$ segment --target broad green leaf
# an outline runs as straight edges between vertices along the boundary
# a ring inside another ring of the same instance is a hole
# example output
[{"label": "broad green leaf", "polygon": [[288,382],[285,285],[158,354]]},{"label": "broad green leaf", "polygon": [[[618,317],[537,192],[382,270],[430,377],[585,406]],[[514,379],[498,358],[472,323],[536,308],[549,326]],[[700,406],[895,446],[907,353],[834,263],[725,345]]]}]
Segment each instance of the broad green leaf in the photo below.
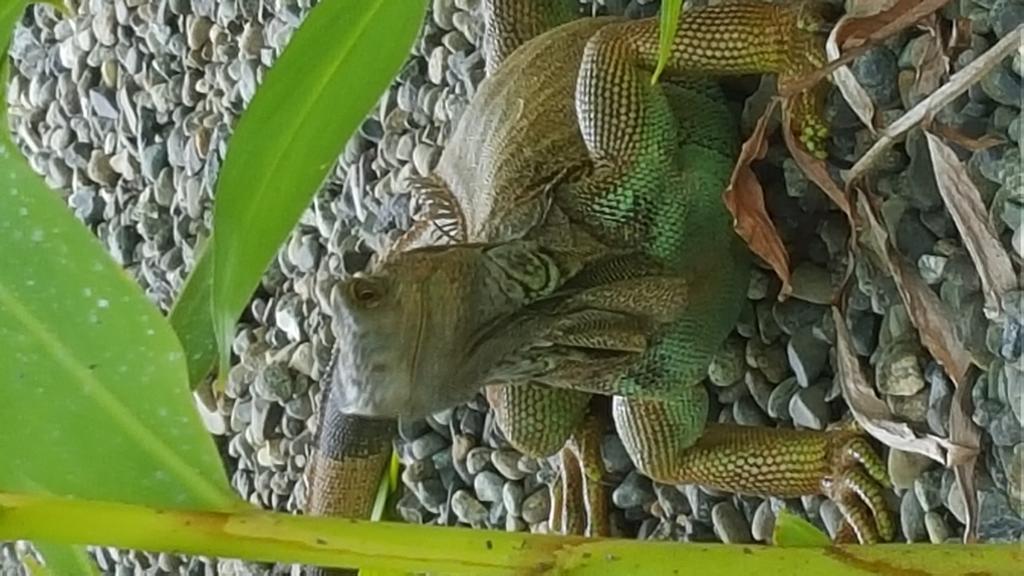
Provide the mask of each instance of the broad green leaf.
[{"label": "broad green leaf", "polygon": [[663,0],[660,8],[659,31],[659,52],[657,65],[651,80],[652,85],[657,83],[670,57],[671,47],[677,31],[679,18],[682,12],[683,0]]},{"label": "broad green leaf", "polygon": [[199,251],[199,255],[194,268],[189,275],[168,316],[169,321],[178,338],[185,353],[190,387],[194,388],[206,378],[212,370],[216,360],[216,344],[211,313],[212,279],[213,264],[210,246],[212,239],[208,239]]},{"label": "broad green leaf", "polygon": [[814,547],[829,546],[831,542],[828,536],[806,520],[783,508],[778,514],[773,532],[773,542],[775,546],[790,547]]},{"label": "broad green leaf", "polygon": [[[230,490],[217,452],[200,422],[187,387],[185,361],[171,328],[133,280],[112,261],[100,243],[72,216],[58,194],[48,189],[3,132],[0,136],[0,253],[5,257],[0,272],[0,450],[5,459],[0,471],[0,490],[44,491],[56,494],[174,507],[233,508],[240,502]],[[0,125],[7,126],[6,110],[0,110]],[[13,18],[0,22],[6,35]],[[0,11],[6,19],[12,12]]]},{"label": "broad green leaf", "polygon": [[[42,544],[36,543],[36,548],[45,559],[47,565],[26,566],[31,574],[50,574],[56,576],[67,574],[95,574],[96,570],[84,549],[80,547],[56,544]],[[0,76],[5,86],[8,78],[7,59],[7,49],[16,24],[30,2],[17,0],[6,2],[0,7],[0,55],[2,59],[0,66]],[[0,114],[0,131],[3,135],[0,139],[0,145],[4,145],[13,150],[6,132],[8,124],[5,109]],[[66,7],[58,0],[45,1],[63,13],[67,13]],[[5,105],[0,104],[0,109]]]},{"label": "broad green leaf", "polygon": [[379,98],[407,57],[425,15],[426,0],[334,0],[318,4],[307,16],[265,78],[234,131],[217,185],[214,210],[213,317],[220,354],[221,374],[226,372],[235,323],[272,258],[331,168],[343,146]]}]

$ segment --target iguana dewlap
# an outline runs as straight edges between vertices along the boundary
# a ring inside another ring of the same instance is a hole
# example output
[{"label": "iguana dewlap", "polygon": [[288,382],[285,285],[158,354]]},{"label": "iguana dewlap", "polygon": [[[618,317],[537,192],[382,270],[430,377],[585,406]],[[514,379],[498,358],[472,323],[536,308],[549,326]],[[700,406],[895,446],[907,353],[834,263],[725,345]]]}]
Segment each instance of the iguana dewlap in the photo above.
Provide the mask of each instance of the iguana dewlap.
[{"label": "iguana dewlap", "polygon": [[[689,77],[682,88],[650,84],[658,46],[658,20],[587,19],[569,22],[571,2],[484,0],[488,77],[464,114],[434,174],[415,185],[434,209],[373,272],[347,282],[337,304],[339,350],[329,392],[339,411],[364,416],[419,416],[463,402],[485,387],[509,440],[529,453],[552,453],[581,426],[592,395],[611,396],[615,425],[638,470],[661,482],[703,484],[733,491],[787,497],[821,492],[834,499],[861,541],[891,538],[893,527],[878,485],[886,483],[884,468],[863,438],[856,434],[708,425],[703,377],[714,353],[735,324],[748,280],[747,253],[731,230],[731,218],[721,200],[737,151],[736,126],[713,85],[697,77],[753,73],[799,74],[823,63],[822,22],[809,2],[775,5],[746,0],[683,13],[665,74]],[[822,139],[818,92],[803,97],[798,130],[810,141]]]}]

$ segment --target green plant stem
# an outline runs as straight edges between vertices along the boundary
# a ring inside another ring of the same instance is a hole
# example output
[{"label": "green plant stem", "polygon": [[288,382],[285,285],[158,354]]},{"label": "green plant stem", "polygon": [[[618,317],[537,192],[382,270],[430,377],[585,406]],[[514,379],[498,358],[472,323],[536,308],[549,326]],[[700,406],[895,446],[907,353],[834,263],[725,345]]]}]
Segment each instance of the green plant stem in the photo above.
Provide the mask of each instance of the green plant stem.
[{"label": "green plant stem", "polygon": [[345,519],[297,516],[255,510],[236,513],[164,510],[126,504],[76,500],[51,496],[0,493],[0,540],[25,539],[67,544],[90,544],[255,560],[454,574],[667,574],[682,573],[749,576],[752,566],[762,573],[789,573],[797,567],[804,573],[836,576],[878,574],[952,575],[969,573],[1012,574],[1024,559],[1024,553],[1016,545],[900,545],[787,548],[584,538],[370,522]]}]

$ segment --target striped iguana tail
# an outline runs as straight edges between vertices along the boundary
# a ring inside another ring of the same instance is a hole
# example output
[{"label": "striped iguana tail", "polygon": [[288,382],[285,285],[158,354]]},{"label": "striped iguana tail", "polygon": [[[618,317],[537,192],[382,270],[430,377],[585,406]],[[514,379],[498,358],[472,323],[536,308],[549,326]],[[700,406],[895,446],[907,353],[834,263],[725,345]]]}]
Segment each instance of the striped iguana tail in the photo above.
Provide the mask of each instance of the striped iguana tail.
[{"label": "striped iguana tail", "polygon": [[[307,498],[302,510],[307,515],[370,519],[382,477],[392,456],[392,446],[397,430],[396,420],[372,419],[341,413],[331,398],[329,379],[325,379],[321,401],[319,425],[313,452],[306,470]],[[336,576],[357,574],[355,570],[310,567],[307,573],[313,576]]]}]

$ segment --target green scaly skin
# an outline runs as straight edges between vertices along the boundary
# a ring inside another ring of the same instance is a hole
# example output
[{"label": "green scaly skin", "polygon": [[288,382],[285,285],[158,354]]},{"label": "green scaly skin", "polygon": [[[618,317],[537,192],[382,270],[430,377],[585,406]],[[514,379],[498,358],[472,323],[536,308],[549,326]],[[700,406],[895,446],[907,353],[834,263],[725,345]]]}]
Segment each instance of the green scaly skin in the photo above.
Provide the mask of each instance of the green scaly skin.
[{"label": "green scaly skin", "polygon": [[[484,0],[488,34],[488,69],[493,72],[471,103],[432,177],[417,184],[445,207],[445,248],[419,248],[439,244],[437,215],[427,218],[373,274],[348,282],[340,304],[342,356],[331,385],[344,411],[372,416],[417,415],[455,403],[485,385],[502,430],[524,453],[553,454],[582,427],[594,395],[611,396],[614,423],[639,471],[666,483],[697,483],[738,492],[782,496],[822,493],[834,499],[862,543],[891,538],[893,525],[878,486],[886,484],[884,468],[861,436],[847,432],[823,432],[708,425],[706,393],[700,384],[711,358],[735,323],[748,279],[747,253],[731,230],[731,218],[720,199],[737,154],[736,127],[714,86],[696,76],[762,73],[793,77],[823,63],[821,22],[805,3],[786,7],[746,1],[683,13],[666,73],[691,75],[682,89],[649,84],[657,53],[657,20],[593,19],[566,24],[534,38],[530,36],[566,14],[539,0]],[[817,149],[826,134],[819,119],[820,90],[800,97],[797,132]],[[573,454],[583,460],[585,503],[599,515],[593,465],[586,462],[587,433],[578,433]],[[579,525],[562,517],[553,526]]]}]

